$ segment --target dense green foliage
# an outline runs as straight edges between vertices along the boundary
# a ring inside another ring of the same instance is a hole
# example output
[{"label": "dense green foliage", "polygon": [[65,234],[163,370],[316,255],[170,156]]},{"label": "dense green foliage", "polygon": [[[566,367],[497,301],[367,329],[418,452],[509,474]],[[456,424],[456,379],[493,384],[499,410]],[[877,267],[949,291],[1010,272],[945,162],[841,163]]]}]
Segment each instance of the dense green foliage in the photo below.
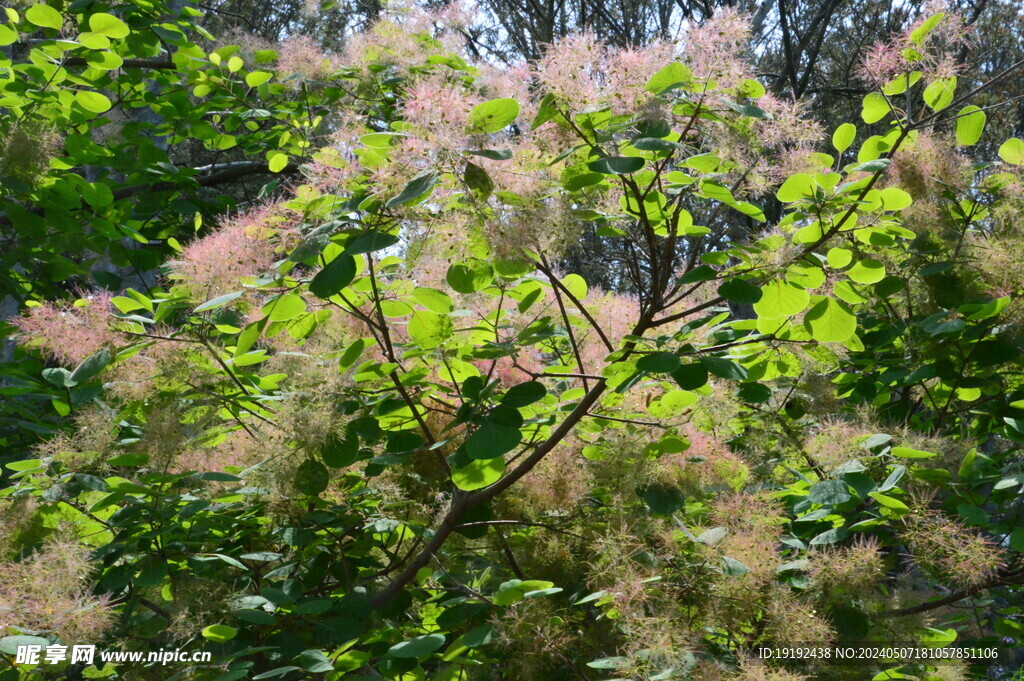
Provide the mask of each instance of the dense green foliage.
[{"label": "dense green foliage", "polygon": [[[724,10],[681,43],[618,51],[584,35],[568,38],[530,65],[508,68],[470,60],[437,17],[384,18],[331,57],[298,37],[276,49],[244,44],[201,47],[200,12],[139,1],[125,5],[77,2],[8,10],[0,41],[10,47],[0,75],[4,289],[24,309],[12,323],[19,345],[4,375],[4,485],[0,493],[0,679],[70,678],[281,679],[896,679],[1009,678],[1017,661],[1010,650],[998,663],[761,664],[750,654],[756,645],[1016,643],[1024,639],[1023,387],[1020,376],[1022,274],[1017,269],[1024,141],[989,139],[978,98],[1016,74],[1014,65],[977,88],[961,88],[949,52],[960,47],[961,18],[941,12],[911,24],[864,62],[877,87],[862,98],[859,119],[822,130],[797,103],[769,94],[744,61],[749,27],[741,14]],[[147,651],[178,648],[212,653],[211,663],[15,665],[16,645],[58,643]],[[600,289],[561,260],[587,234],[615,264]],[[976,164],[964,152],[978,143],[999,155]]]}]

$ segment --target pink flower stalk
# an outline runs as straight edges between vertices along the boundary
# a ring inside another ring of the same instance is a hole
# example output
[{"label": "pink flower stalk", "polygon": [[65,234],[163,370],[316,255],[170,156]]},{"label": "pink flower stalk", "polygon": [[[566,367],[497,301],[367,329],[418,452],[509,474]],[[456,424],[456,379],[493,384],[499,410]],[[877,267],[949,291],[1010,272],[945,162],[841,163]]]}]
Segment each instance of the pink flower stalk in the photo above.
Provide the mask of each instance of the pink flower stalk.
[{"label": "pink flower stalk", "polygon": [[604,57],[605,49],[592,33],[571,35],[548,47],[543,56],[536,65],[536,76],[545,91],[552,93],[571,110],[579,110],[595,100],[596,84],[595,78]]},{"label": "pink flower stalk", "polygon": [[110,314],[114,309],[110,301],[113,294],[104,291],[90,293],[80,292],[81,298],[74,303],[48,301],[29,309],[26,315],[12,320],[12,324],[18,329],[20,337],[41,349],[44,355],[68,367],[74,367],[103,348],[115,345],[119,338],[117,332],[109,327]]},{"label": "pink flower stalk", "polygon": [[205,236],[192,242],[184,248],[180,258],[170,263],[171,275],[180,280],[198,297],[212,297],[241,289],[243,281],[254,277],[272,264],[276,245],[270,240],[273,231],[267,227],[274,209],[266,205],[228,219],[220,228]]},{"label": "pink flower stalk", "polygon": [[339,67],[340,61],[335,57],[325,55],[311,38],[304,36],[290,36],[283,41],[278,48],[277,70],[283,77],[297,76],[305,80],[325,80]]},{"label": "pink flower stalk", "polygon": [[749,69],[743,58],[743,53],[748,43],[750,35],[750,25],[746,16],[733,8],[723,8],[702,25],[695,27],[688,32],[685,41],[685,52],[686,60],[697,77],[714,79],[717,83],[719,89],[731,89],[750,76]]}]

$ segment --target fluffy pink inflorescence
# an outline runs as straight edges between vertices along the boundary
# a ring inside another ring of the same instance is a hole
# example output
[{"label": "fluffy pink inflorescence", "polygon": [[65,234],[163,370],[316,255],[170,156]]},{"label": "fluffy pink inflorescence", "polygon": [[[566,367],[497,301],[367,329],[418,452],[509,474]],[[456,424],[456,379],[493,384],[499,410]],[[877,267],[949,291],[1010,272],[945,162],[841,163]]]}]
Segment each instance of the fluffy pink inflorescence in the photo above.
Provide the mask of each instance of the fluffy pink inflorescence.
[{"label": "fluffy pink inflorescence", "polygon": [[110,314],[113,310],[110,292],[80,293],[81,297],[77,303],[57,302],[45,302],[29,309],[27,315],[11,320],[12,324],[18,329],[20,337],[41,349],[44,355],[66,366],[76,366],[103,348],[115,345],[119,338],[118,333],[109,327]]},{"label": "fluffy pink inflorescence", "polygon": [[0,582],[0,636],[31,632],[40,635],[54,635],[64,643],[79,643],[95,639],[113,624],[114,618],[107,597],[96,597],[90,594],[88,578],[91,570],[88,560],[88,548],[75,542],[55,542],[45,544],[41,551],[21,561],[0,565],[4,578]]},{"label": "fluffy pink inflorescence", "polygon": [[702,25],[693,28],[686,36],[685,47],[686,60],[696,76],[715,80],[721,89],[731,89],[750,76],[749,68],[742,57],[748,43],[750,32],[750,25],[746,16],[734,8],[723,8]]},{"label": "fluffy pink inflorescence", "polygon": [[186,246],[180,258],[170,263],[172,277],[180,280],[198,297],[213,297],[237,290],[241,287],[241,280],[257,276],[263,270],[269,267],[273,261],[275,245],[271,239],[272,231],[267,225],[274,212],[274,206],[264,205],[248,212],[230,218],[218,229]]},{"label": "fluffy pink inflorescence", "polygon": [[324,54],[313,40],[306,36],[289,36],[278,46],[278,52],[277,69],[283,77],[296,76],[302,79],[319,80],[328,78],[338,67],[340,63],[337,58]]},{"label": "fluffy pink inflorescence", "polygon": [[[898,75],[920,70],[926,80],[955,76],[961,69],[955,54],[968,40],[970,29],[957,14],[948,11],[947,2],[929,2],[922,10],[922,15],[901,34],[891,40],[874,44],[863,57],[861,63],[861,76],[871,83],[885,83]],[[945,16],[926,34],[915,39],[912,34],[929,19],[940,12],[945,12]]]}]

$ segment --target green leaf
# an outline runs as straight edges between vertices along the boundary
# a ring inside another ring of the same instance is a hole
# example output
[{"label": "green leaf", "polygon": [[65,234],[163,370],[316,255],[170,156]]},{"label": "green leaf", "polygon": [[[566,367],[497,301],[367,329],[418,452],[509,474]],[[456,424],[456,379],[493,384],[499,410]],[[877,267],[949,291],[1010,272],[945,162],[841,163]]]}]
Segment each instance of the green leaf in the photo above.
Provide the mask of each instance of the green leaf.
[{"label": "green leaf", "polygon": [[728,359],[717,357],[703,357],[699,360],[709,373],[727,380],[742,381],[747,379],[748,373],[746,369],[736,362]]},{"label": "green leaf", "polygon": [[810,302],[810,296],[807,290],[788,281],[781,279],[776,279],[762,287],[762,297],[754,306],[754,310],[758,317],[766,319],[776,319],[795,315],[803,311]]},{"label": "green leaf", "polygon": [[379,231],[368,231],[357,236],[346,243],[344,252],[348,255],[358,255],[382,250],[396,244],[401,240],[398,235]]},{"label": "green leaf", "polygon": [[596,160],[589,163],[587,167],[597,173],[604,174],[629,174],[634,173],[644,168],[645,162],[642,158],[634,157],[614,157],[608,156]]},{"label": "green leaf", "polygon": [[480,197],[484,199],[491,195],[495,186],[493,181],[487,172],[481,167],[471,162],[467,161],[463,175],[463,179],[467,187]]},{"label": "green leaf", "polygon": [[841,269],[852,263],[853,253],[849,249],[838,247],[833,247],[828,252],[826,257],[830,267],[834,269]]},{"label": "green leaf", "polygon": [[316,496],[323,492],[328,486],[330,478],[327,468],[321,463],[313,459],[306,459],[296,468],[294,482],[296,490],[302,494],[310,496]]},{"label": "green leaf", "polygon": [[534,130],[555,117],[558,113],[555,96],[551,93],[547,93],[542,99],[538,107],[538,111],[534,119],[531,124],[531,130]]},{"label": "green leaf", "polygon": [[963,146],[970,146],[976,144],[980,139],[983,133],[987,118],[985,112],[978,107],[973,105],[969,105],[964,107],[960,110],[956,119],[955,128],[955,133],[958,143]]},{"label": "green leaf", "polygon": [[265,71],[252,71],[245,76],[245,82],[250,87],[256,87],[266,82],[272,78],[273,74]]},{"label": "green leaf", "polygon": [[883,209],[889,211],[901,210],[910,206],[913,202],[911,195],[907,192],[896,187],[889,187],[881,190],[880,195]]},{"label": "green leaf", "polygon": [[75,99],[82,107],[94,113],[103,113],[109,110],[112,106],[111,101],[104,95],[97,92],[86,90],[80,90],[75,92]]},{"label": "green leaf", "polygon": [[17,31],[8,25],[0,24],[0,47],[4,47],[12,44],[18,41],[19,35]]},{"label": "green leaf", "polygon": [[302,668],[308,672],[316,674],[321,674],[332,671],[334,667],[332,663],[323,650],[313,649],[309,649],[304,651],[296,657],[296,660]]},{"label": "green leaf", "polygon": [[46,638],[36,636],[20,635],[13,635],[0,638],[0,653],[4,653],[11,656],[16,656],[19,647],[28,646],[40,646],[44,651],[47,646],[51,645],[50,641]]},{"label": "green leaf", "polygon": [[920,459],[936,457],[936,454],[930,452],[903,447],[895,447],[890,450],[891,455],[901,458]]},{"label": "green leaf", "polygon": [[481,103],[472,109],[467,119],[467,131],[474,134],[483,133],[495,133],[509,126],[520,113],[520,105],[515,99],[503,98]]},{"label": "green leaf", "polygon": [[643,355],[637,362],[636,366],[638,370],[653,373],[670,373],[680,368],[681,364],[679,357],[670,352],[656,352],[649,354]]},{"label": "green leaf", "polygon": [[352,282],[356,274],[357,268],[355,259],[351,255],[341,254],[329,263],[313,277],[309,284],[309,291],[320,298],[325,299],[335,295]]},{"label": "green leaf", "polygon": [[433,312],[444,313],[450,313],[454,308],[452,300],[448,295],[441,291],[433,288],[421,287],[416,287],[413,291],[413,297],[417,302]]},{"label": "green leaf", "polygon": [[653,94],[660,94],[673,87],[688,83],[693,80],[693,74],[690,68],[679,62],[674,62],[664,67],[654,74],[648,81],[645,86],[645,90]]},{"label": "green leaf", "polygon": [[446,314],[418,310],[414,312],[407,328],[411,338],[421,349],[430,350],[438,347],[453,335],[454,326],[450,317]]},{"label": "green leaf", "polygon": [[581,276],[577,274],[569,274],[561,280],[562,285],[578,300],[582,300],[587,296],[588,287],[585,279]]},{"label": "green leaf", "polygon": [[273,173],[278,173],[285,169],[289,163],[290,159],[289,155],[281,152],[275,152],[270,157],[268,163],[268,169]]},{"label": "green leaf", "polygon": [[1003,143],[998,150],[999,157],[1005,162],[1016,165],[1024,165],[1024,141],[1017,138],[1011,138]]},{"label": "green leaf", "polygon": [[909,508],[901,501],[892,497],[883,494],[879,492],[870,492],[867,494],[882,506],[898,511],[909,511]]},{"label": "green leaf", "polygon": [[482,260],[472,259],[461,263],[450,265],[446,275],[446,281],[455,291],[465,294],[473,293],[487,287],[493,280],[493,270],[490,264]]},{"label": "green leaf", "polygon": [[925,88],[924,95],[924,101],[931,108],[936,111],[943,109],[951,103],[954,97],[957,81],[956,75],[937,79],[931,83]]},{"label": "green leaf", "polygon": [[814,197],[817,190],[817,185],[812,176],[804,173],[799,173],[791,176],[781,185],[777,192],[777,197],[780,201],[787,202],[794,202],[806,198]]},{"label": "green leaf", "polygon": [[199,313],[222,306],[244,295],[245,291],[236,291],[216,297],[203,303],[195,308],[194,312]]},{"label": "green leaf", "polygon": [[118,18],[110,14],[102,13],[93,14],[89,19],[89,26],[92,33],[104,36],[111,39],[121,39],[127,37],[130,33],[129,27],[122,21]]},{"label": "green leaf", "polygon": [[841,153],[847,150],[855,140],[857,131],[856,126],[851,123],[843,123],[834,132],[832,138],[832,144],[835,149]]},{"label": "green leaf", "polygon": [[808,500],[815,504],[832,506],[844,503],[852,498],[851,494],[848,490],[847,483],[841,480],[824,480],[811,486],[808,493]]},{"label": "green leaf", "polygon": [[304,313],[307,308],[305,301],[298,294],[290,293],[278,297],[268,302],[262,307],[261,312],[273,322],[281,322],[293,319]]},{"label": "green leaf", "polygon": [[112,359],[111,353],[105,347],[82,362],[71,374],[69,381],[73,384],[80,384],[85,382],[96,376],[107,366],[111,363]]},{"label": "green leaf", "polygon": [[499,149],[495,150],[489,149],[481,149],[477,150],[467,150],[467,153],[492,160],[500,161],[507,160],[513,157],[513,151],[510,149]]},{"label": "green leaf", "polygon": [[888,102],[882,94],[878,92],[872,92],[864,97],[861,115],[863,120],[869,124],[875,123],[886,117],[890,112],[890,108]]},{"label": "green leaf", "polygon": [[842,303],[831,298],[826,297],[810,308],[805,317],[804,323],[813,338],[821,342],[843,342],[853,336],[856,330],[857,322],[855,315]]},{"label": "green leaf", "polygon": [[465,491],[471,491],[489,486],[498,480],[504,471],[505,465],[502,456],[490,459],[482,460],[475,460],[464,466],[453,469],[451,475],[453,483],[459,488]]},{"label": "green leaf", "polygon": [[885,269],[883,264],[877,260],[868,258],[857,263],[850,268],[846,273],[852,281],[862,284],[869,284],[878,282],[885,277]]},{"label": "green leaf", "polygon": [[911,42],[919,46],[923,45],[927,37],[930,33],[943,19],[947,14],[944,12],[940,12],[929,17],[916,28],[912,31],[909,37]]},{"label": "green leaf", "polygon": [[224,643],[235,638],[238,632],[235,628],[222,624],[216,624],[205,627],[201,632],[203,637],[216,643]]},{"label": "green leaf", "polygon": [[731,301],[741,304],[753,304],[758,302],[762,297],[762,293],[761,289],[739,278],[733,278],[727,280],[718,287],[718,294]]},{"label": "green leaf", "polygon": [[429,171],[412,179],[403,189],[399,194],[388,201],[385,205],[390,208],[412,202],[425,196],[433,189],[437,182],[437,174],[433,171]]},{"label": "green leaf", "polygon": [[921,71],[912,71],[914,72],[900,74],[885,84],[882,89],[883,94],[891,97],[902,94],[919,81],[922,75]]},{"label": "green leaf", "polygon": [[640,497],[653,513],[661,515],[671,515],[685,506],[685,497],[679,489],[673,486],[659,483],[649,485],[638,490]]},{"label": "green leaf", "polygon": [[333,468],[343,468],[349,466],[357,460],[359,453],[359,440],[356,434],[347,428],[343,437],[333,434],[327,439],[320,451],[321,458],[324,464]]},{"label": "green leaf", "polygon": [[672,377],[683,390],[696,390],[707,384],[709,376],[707,368],[702,363],[694,363],[684,365],[672,373]]},{"label": "green leaf", "polygon": [[57,10],[44,3],[40,2],[30,6],[25,12],[25,18],[31,23],[37,26],[59,30],[63,27],[63,17]]},{"label": "green leaf", "polygon": [[537,381],[531,381],[523,383],[510,387],[500,399],[501,404],[509,407],[516,408],[527,406],[544,398],[547,393],[546,387],[541,383]]}]

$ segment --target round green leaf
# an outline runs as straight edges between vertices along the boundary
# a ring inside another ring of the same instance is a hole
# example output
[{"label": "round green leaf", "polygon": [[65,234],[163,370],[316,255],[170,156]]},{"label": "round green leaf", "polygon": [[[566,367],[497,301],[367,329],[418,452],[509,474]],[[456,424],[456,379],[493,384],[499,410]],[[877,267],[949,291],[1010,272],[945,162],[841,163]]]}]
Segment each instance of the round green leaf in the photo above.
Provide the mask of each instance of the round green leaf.
[{"label": "round green leaf", "polygon": [[852,263],[853,254],[850,250],[839,247],[832,247],[826,255],[829,266],[835,269],[841,269]]},{"label": "round green leaf", "polygon": [[286,168],[290,159],[289,155],[281,152],[275,152],[270,158],[268,162],[268,168],[271,172],[276,173],[280,172]]},{"label": "round green leaf", "polygon": [[871,92],[863,99],[862,118],[868,124],[875,123],[881,120],[890,113],[890,108],[884,96],[878,92]]},{"label": "round green leaf", "polygon": [[679,62],[673,62],[656,72],[646,83],[645,90],[654,94],[659,94],[663,92],[667,89],[677,85],[689,82],[693,79],[693,73],[689,67]]},{"label": "round green leaf", "polygon": [[19,635],[13,635],[0,638],[0,652],[13,656],[17,655],[18,647],[34,645],[44,649],[52,643],[46,638],[37,636]]},{"label": "round green leaf", "polygon": [[1011,138],[1003,143],[999,148],[998,153],[1001,159],[1008,163],[1016,165],[1024,165],[1024,142],[1018,138]]},{"label": "round green leaf", "polygon": [[470,458],[480,460],[498,457],[514,449],[522,441],[522,434],[520,428],[523,422],[522,416],[516,409],[506,405],[501,405],[493,409],[486,418],[466,441],[464,445],[464,451]]},{"label": "round green leaf", "polygon": [[804,198],[813,197],[817,190],[817,185],[812,176],[804,173],[799,173],[791,176],[781,185],[777,192],[777,197],[780,201],[787,202],[793,202]]},{"label": "round green leaf", "polygon": [[901,210],[911,205],[913,200],[910,194],[903,190],[895,187],[889,187],[881,190],[880,194],[883,210]]},{"label": "round green leaf", "polygon": [[489,486],[499,479],[504,471],[505,465],[503,458],[497,457],[492,459],[482,460],[475,460],[464,466],[453,469],[451,474],[452,480],[457,487],[465,491],[472,491]]},{"label": "round green leaf", "polygon": [[841,153],[847,150],[852,144],[856,136],[856,126],[851,123],[843,123],[834,132],[832,138],[832,144],[835,149]]},{"label": "round green leaf", "polygon": [[681,367],[681,362],[679,357],[670,352],[657,352],[644,355],[637,361],[637,370],[654,373],[670,373]]},{"label": "round green leaf", "polygon": [[237,634],[236,628],[221,624],[217,624],[208,626],[201,631],[203,637],[216,643],[224,643],[233,639]]},{"label": "round green leaf", "polygon": [[296,470],[294,478],[295,487],[300,493],[311,496],[317,496],[327,488],[329,481],[329,473],[326,467],[321,463],[313,459],[307,459],[300,464]]},{"label": "round green leaf", "polygon": [[354,279],[356,272],[356,262],[352,256],[342,254],[335,258],[313,277],[309,284],[309,291],[318,297],[325,299],[337,294]]},{"label": "round green leaf", "polygon": [[438,648],[444,645],[444,637],[439,634],[428,634],[425,636],[420,636],[391,646],[387,653],[393,657],[410,658],[422,659]]},{"label": "round green leaf", "polygon": [[413,292],[413,298],[420,304],[431,311],[439,313],[450,313],[454,308],[451,298],[446,294],[434,288],[420,287],[416,287]]},{"label": "round green leaf", "polygon": [[112,105],[111,101],[103,94],[97,92],[84,90],[80,90],[75,93],[75,100],[84,108],[94,113],[103,113],[109,110]]},{"label": "round green leaf", "polygon": [[89,26],[92,33],[104,36],[111,39],[119,39],[127,37],[130,33],[129,27],[122,21],[118,18],[110,14],[101,12],[93,15],[89,19]]},{"label": "round green leaf", "polygon": [[924,101],[931,108],[936,111],[943,109],[951,103],[954,97],[957,81],[956,75],[935,80],[926,87],[924,93]]},{"label": "round green leaf", "polygon": [[803,322],[813,338],[821,342],[844,342],[855,334],[857,324],[856,317],[844,304],[831,298],[824,298],[810,308]]},{"label": "round green leaf", "polygon": [[987,118],[985,113],[978,106],[970,105],[961,109],[956,120],[955,131],[956,138],[959,144],[965,146],[969,146],[973,145],[979,141],[983,132]]},{"label": "round green leaf", "polygon": [[453,334],[454,326],[452,320],[448,315],[427,311],[415,311],[408,325],[408,331],[411,338],[421,349],[428,350],[438,347]]},{"label": "round green leaf", "polygon": [[847,271],[847,274],[852,281],[863,284],[870,284],[880,281],[885,275],[885,269],[883,264],[877,260],[868,258],[857,263]]},{"label": "round green leaf", "polygon": [[520,105],[515,99],[507,98],[501,98],[482,103],[474,107],[467,118],[467,128],[470,133],[493,133],[504,129],[514,121],[520,112]]},{"label": "round green leaf", "polygon": [[835,505],[843,503],[853,498],[847,487],[847,483],[841,480],[824,480],[811,486],[808,495],[808,500],[813,503],[823,505]]},{"label": "round green leaf", "polygon": [[502,405],[514,408],[523,407],[543,399],[546,395],[547,391],[544,385],[537,381],[530,381],[513,386],[501,397],[500,401]]},{"label": "round green leaf", "polygon": [[51,28],[57,30],[61,30],[63,23],[63,16],[55,9],[44,3],[40,2],[29,7],[25,13],[25,18],[34,25],[46,28]]},{"label": "round green leaf", "polygon": [[457,292],[466,294],[478,291],[489,285],[493,279],[493,270],[487,262],[475,258],[462,263],[455,264],[449,267],[446,277],[447,283]]},{"label": "round green leaf", "polygon": [[774,319],[791,316],[803,311],[810,302],[810,294],[803,288],[785,280],[777,279],[766,284],[762,289],[762,297],[754,306],[755,313],[760,317],[766,319]]},{"label": "round green leaf", "polygon": [[683,390],[695,390],[702,387],[707,384],[709,376],[707,368],[702,363],[694,363],[683,365],[672,373],[672,377]]},{"label": "round green leaf", "polygon": [[261,312],[268,317],[273,322],[281,322],[290,320],[302,314],[306,311],[306,302],[297,294],[292,293],[283,295],[267,303],[262,307]]},{"label": "round green leaf", "polygon": [[343,468],[349,466],[357,460],[359,451],[359,439],[353,432],[346,430],[344,436],[333,435],[327,439],[320,451],[322,461],[328,466],[335,468]]},{"label": "round green leaf", "polygon": [[9,26],[4,24],[0,24],[0,47],[11,45],[19,39],[19,35],[18,32]]},{"label": "round green leaf", "polygon": [[645,162],[642,158],[634,157],[605,157],[596,160],[588,164],[588,167],[595,172],[603,174],[627,174],[634,173],[644,168]]},{"label": "round green leaf", "polygon": [[759,301],[762,297],[762,293],[760,289],[744,280],[737,278],[733,278],[727,280],[718,287],[718,294],[731,301],[741,304],[753,304]]},{"label": "round green leaf", "polygon": [[581,276],[577,274],[570,274],[563,278],[561,282],[565,287],[577,300],[581,300],[586,297],[588,287],[585,279]]}]

